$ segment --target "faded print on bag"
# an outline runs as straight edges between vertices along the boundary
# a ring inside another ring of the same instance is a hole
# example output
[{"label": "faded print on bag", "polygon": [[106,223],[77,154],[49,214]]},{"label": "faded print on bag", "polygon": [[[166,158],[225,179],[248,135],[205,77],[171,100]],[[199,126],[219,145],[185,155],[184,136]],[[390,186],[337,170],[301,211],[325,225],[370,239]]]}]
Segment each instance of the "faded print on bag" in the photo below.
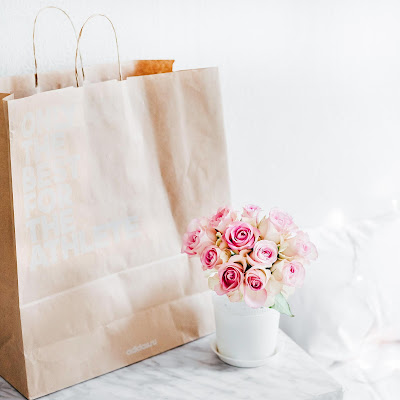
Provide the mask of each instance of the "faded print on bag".
[{"label": "faded print on bag", "polygon": [[19,131],[13,135],[13,140],[19,140],[23,153],[22,184],[25,225],[32,248],[28,265],[31,270],[52,265],[75,256],[89,253],[133,237],[138,233],[137,222],[137,216],[134,215],[108,221],[106,214],[102,223],[77,229],[73,208],[75,197],[74,190],[80,187],[77,183],[80,175],[82,155],[78,152],[71,152],[68,146],[68,135],[76,134],[72,128],[78,112],[77,105],[62,106],[54,106],[26,112],[23,116]]}]

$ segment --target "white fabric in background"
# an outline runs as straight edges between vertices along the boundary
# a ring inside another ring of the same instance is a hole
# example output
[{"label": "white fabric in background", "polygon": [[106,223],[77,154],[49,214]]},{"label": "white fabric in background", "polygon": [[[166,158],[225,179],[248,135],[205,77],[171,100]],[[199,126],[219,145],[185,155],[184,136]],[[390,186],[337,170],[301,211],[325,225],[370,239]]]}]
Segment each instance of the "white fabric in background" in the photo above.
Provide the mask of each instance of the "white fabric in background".
[{"label": "white fabric in background", "polygon": [[375,336],[377,340],[388,341],[400,341],[400,258],[398,254],[400,251],[400,214],[394,214],[360,222],[357,227],[353,228],[351,231],[355,238],[359,232],[365,232],[366,235],[365,240],[360,240],[356,242],[358,257],[358,262],[362,270],[366,285],[365,297],[371,309],[376,317],[376,325],[371,333]]},{"label": "white fabric in background", "polygon": [[324,227],[308,230],[311,238],[317,246],[319,253],[318,261],[307,267],[305,284],[289,300],[295,318],[281,317],[281,328],[333,374],[347,389],[345,399],[354,400],[384,399],[393,400],[400,398],[400,269],[400,259],[397,254],[400,249],[400,216],[397,212],[384,216],[348,224],[339,228]]},{"label": "white fabric in background", "polygon": [[350,237],[347,228],[321,228],[308,230],[312,241],[316,244],[320,256],[317,261],[306,267],[306,279],[303,287],[297,290],[289,300],[294,318],[283,317],[281,321],[282,328],[315,358],[327,365],[334,361],[348,359],[356,351],[361,341],[367,334],[374,322],[374,316],[363,295],[365,283],[358,278],[361,274],[357,260],[357,256],[353,241],[359,241],[366,237],[362,232],[358,232],[358,238]]}]

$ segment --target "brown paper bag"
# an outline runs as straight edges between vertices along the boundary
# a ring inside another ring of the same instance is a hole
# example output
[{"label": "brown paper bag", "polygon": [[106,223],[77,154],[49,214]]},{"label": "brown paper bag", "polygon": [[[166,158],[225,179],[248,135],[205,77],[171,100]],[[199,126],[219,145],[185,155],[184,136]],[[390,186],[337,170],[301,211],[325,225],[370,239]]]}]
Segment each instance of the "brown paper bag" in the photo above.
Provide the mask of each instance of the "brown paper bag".
[{"label": "brown paper bag", "polygon": [[[217,68],[203,69],[139,76],[47,91],[27,96],[25,88],[9,96],[2,94],[4,113],[0,113],[0,234],[0,374],[23,394],[32,399],[130,364],[188,342],[214,330],[210,297],[201,268],[180,253],[181,237],[189,220],[197,215],[205,215],[229,200],[229,191],[226,152]],[[53,90],[58,78],[50,85]]]}]

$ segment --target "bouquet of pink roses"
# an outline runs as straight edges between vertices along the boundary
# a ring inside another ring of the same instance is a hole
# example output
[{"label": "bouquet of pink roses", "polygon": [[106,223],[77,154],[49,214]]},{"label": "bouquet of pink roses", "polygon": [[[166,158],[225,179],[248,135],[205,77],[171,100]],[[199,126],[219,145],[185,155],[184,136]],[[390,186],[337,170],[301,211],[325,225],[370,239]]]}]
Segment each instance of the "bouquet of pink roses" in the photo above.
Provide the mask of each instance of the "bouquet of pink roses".
[{"label": "bouquet of pink roses", "polygon": [[295,225],[290,215],[276,208],[271,209],[268,217],[262,216],[260,206],[248,205],[239,213],[227,207],[220,208],[217,213],[209,218],[199,218],[192,221],[183,237],[182,252],[192,256],[199,256],[203,269],[207,274],[209,286],[218,295],[227,295],[231,302],[243,301],[252,308],[265,307],[273,308],[282,313],[292,316],[287,300],[288,296],[298,287],[302,286],[305,275],[304,265],[317,258],[317,251],[315,245],[309,240],[309,236]]}]

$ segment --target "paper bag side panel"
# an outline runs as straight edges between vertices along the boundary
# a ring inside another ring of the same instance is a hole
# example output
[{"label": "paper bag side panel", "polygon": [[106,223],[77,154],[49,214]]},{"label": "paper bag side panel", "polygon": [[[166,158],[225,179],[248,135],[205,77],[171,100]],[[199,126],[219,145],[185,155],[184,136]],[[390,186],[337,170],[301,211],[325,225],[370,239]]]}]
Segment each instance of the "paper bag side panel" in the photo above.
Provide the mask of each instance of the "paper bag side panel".
[{"label": "paper bag side panel", "polygon": [[200,216],[208,216],[216,212],[219,207],[230,204],[230,190],[227,155],[218,70],[216,67],[194,70],[186,70],[163,76],[153,77],[144,80],[149,104],[150,117],[153,122],[154,136],[160,169],[178,232],[182,235],[186,230],[189,221]]},{"label": "paper bag side panel", "polygon": [[6,109],[3,105],[2,99],[9,94],[0,94],[0,192],[0,305],[0,375],[24,395],[28,396],[27,382],[22,335],[19,304],[18,285],[17,266],[15,242],[12,195],[11,168],[10,161],[9,138],[5,115]]}]

